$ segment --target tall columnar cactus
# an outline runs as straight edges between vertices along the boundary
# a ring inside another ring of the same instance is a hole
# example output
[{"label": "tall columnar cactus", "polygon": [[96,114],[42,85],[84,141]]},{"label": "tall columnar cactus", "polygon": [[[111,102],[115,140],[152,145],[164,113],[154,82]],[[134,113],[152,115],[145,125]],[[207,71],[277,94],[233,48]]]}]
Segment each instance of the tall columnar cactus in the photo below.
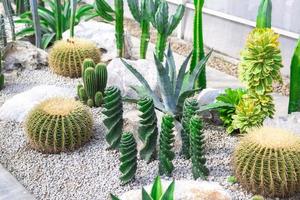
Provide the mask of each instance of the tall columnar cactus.
[{"label": "tall columnar cactus", "polygon": [[202,130],[203,127],[201,118],[200,117],[195,115],[191,118],[190,123],[190,131],[191,151],[192,167],[192,171],[194,179],[200,178],[198,177],[205,178],[209,173],[208,168],[205,166],[206,160],[204,156],[204,136]]},{"label": "tall columnar cactus", "polygon": [[241,139],[234,152],[233,160],[235,175],[242,186],[255,194],[259,194],[270,197],[288,197],[300,191],[300,173],[299,169],[300,163],[300,138],[297,136],[285,130],[267,127],[255,129]]},{"label": "tall columnar cactus", "polygon": [[[202,15],[202,11],[204,3],[204,0],[194,0],[195,11],[194,16],[194,24],[193,53],[190,69],[190,71],[193,71],[198,62],[200,62],[205,56],[203,38],[203,30]],[[200,88],[202,89],[206,88],[206,73],[205,66],[204,68],[201,72],[195,84],[196,88]]]},{"label": "tall columnar cactus", "polygon": [[57,153],[63,151],[69,151],[81,146],[89,140],[92,135],[93,120],[91,112],[87,108],[79,102],[72,99],[57,98],[53,98],[45,101],[34,107],[27,117],[25,124],[25,128],[30,144],[35,149],[47,153]]},{"label": "tall columnar cactus", "polygon": [[108,131],[106,135],[106,140],[108,143],[111,149],[118,149],[119,147],[123,129],[123,108],[122,101],[121,92],[117,87],[111,86],[106,89],[104,93],[104,103],[103,105],[104,109],[102,112],[106,117],[103,121]]},{"label": "tall columnar cactus", "polygon": [[118,57],[123,57],[124,55],[124,9],[124,5],[123,0],[114,0],[114,2],[115,10],[112,9],[108,3],[104,0],[96,0],[94,6],[97,13],[97,14],[105,20],[110,21],[114,21],[115,19],[115,32],[116,39],[117,53]]},{"label": "tall columnar cactus", "polygon": [[[257,126],[261,125],[266,117],[273,117],[275,110],[275,108],[271,94],[273,90],[272,84],[275,82],[282,82],[280,71],[280,69],[283,65],[279,47],[279,40],[278,42],[279,35],[270,29],[266,28],[257,28],[252,31],[248,37],[246,46],[241,55],[241,61],[239,67],[240,80],[246,85],[247,93],[243,97],[239,104],[246,106],[254,106],[251,104],[254,104],[255,109],[259,109],[259,113],[251,112],[256,115],[259,115],[260,119],[257,122]],[[240,112],[233,116],[233,125],[235,129],[245,129],[244,125],[247,126],[248,119],[254,117],[250,112]],[[253,108],[245,108],[244,106],[243,110],[250,110]],[[246,100],[252,103],[245,103]]]},{"label": "tall columnar cactus", "polygon": [[137,144],[134,138],[132,133],[126,132],[127,133],[123,133],[121,138],[120,145],[120,160],[121,164],[119,168],[122,174],[120,178],[121,182],[125,184],[129,182],[134,178],[137,168],[137,152],[138,154],[137,148]]},{"label": "tall columnar cactus", "polygon": [[190,158],[190,121],[192,117],[196,114],[196,111],[200,108],[196,99],[186,99],[184,103],[183,110],[183,114],[181,122],[183,127],[183,128],[181,132],[182,144],[182,153],[185,158],[188,159]]},{"label": "tall columnar cactus", "polygon": [[56,73],[60,75],[70,77],[72,78],[77,77],[81,77],[82,69],[82,64],[85,59],[90,58],[96,63],[100,62],[100,53],[96,45],[89,41],[81,39],[77,39],[71,38],[72,39],[57,41],[52,48],[49,54],[49,65],[52,70]]},{"label": "tall columnar cactus", "polygon": [[256,27],[259,28],[271,28],[272,12],[272,1],[270,0],[261,0],[260,6],[259,6],[257,18],[256,23]]},{"label": "tall columnar cactus", "polygon": [[[132,15],[136,21],[140,24],[141,31],[140,50],[140,59],[146,59],[146,56],[149,42],[150,38],[150,19],[151,17],[149,13],[150,13],[148,9],[150,9],[148,4],[149,0],[128,0],[128,5]],[[153,9],[157,10],[158,4],[157,2],[152,9]]]},{"label": "tall columnar cactus", "polygon": [[4,79],[4,74],[2,74],[2,52],[0,47],[0,90],[2,90],[4,86],[5,78]]},{"label": "tall columnar cactus", "polygon": [[173,131],[174,125],[174,119],[172,115],[167,114],[163,116],[162,120],[160,137],[159,142],[159,170],[160,175],[164,175],[171,176],[173,169],[174,171],[174,166],[172,162],[172,161],[175,157],[175,154],[172,149],[174,145],[175,140]]},{"label": "tall columnar cactus", "polygon": [[143,143],[144,145],[140,152],[140,157],[148,162],[149,162],[156,157],[157,153],[156,151],[158,132],[157,123],[157,119],[155,111],[154,103],[152,99],[148,97],[144,97],[138,101],[138,109],[141,113],[140,117],[138,133],[139,133],[139,137]]},{"label": "tall columnar cactus", "polygon": [[169,18],[169,13],[168,4],[165,0],[161,0],[161,2],[159,5],[157,10],[153,9],[153,8],[155,4],[152,0],[150,0],[150,5],[151,5],[149,9],[151,8],[151,22],[153,26],[157,31],[156,51],[156,55],[161,62],[162,62],[164,58],[164,54],[166,47],[168,37],[169,37],[178,25],[182,18],[184,14],[185,9],[184,5],[179,5],[179,6],[176,11],[176,13]]},{"label": "tall columnar cactus", "polygon": [[77,87],[77,96],[78,94],[80,100],[84,103],[91,107],[98,107],[102,105],[103,101],[103,96],[107,83],[107,69],[105,64],[100,63],[95,66],[94,60],[90,59],[85,59],[82,65],[83,83],[85,84],[79,84]]},{"label": "tall columnar cactus", "polygon": [[288,111],[289,113],[296,112],[300,112],[300,78],[299,80],[300,72],[300,40],[299,38],[297,46],[294,53],[291,64],[290,75],[290,90],[289,107]]}]

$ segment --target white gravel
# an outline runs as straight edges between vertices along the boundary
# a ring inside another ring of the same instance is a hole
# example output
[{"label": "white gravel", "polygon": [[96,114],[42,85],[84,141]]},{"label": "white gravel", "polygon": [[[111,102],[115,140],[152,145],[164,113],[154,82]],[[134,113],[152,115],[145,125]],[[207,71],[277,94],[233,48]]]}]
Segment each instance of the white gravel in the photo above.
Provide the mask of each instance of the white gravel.
[{"label": "white gravel", "polygon": [[[147,164],[143,161],[138,161],[138,169],[135,181],[125,186],[121,186],[118,178],[119,174],[118,168],[119,166],[118,153],[113,151],[106,151],[107,145],[104,139],[105,130],[102,121],[101,108],[93,109],[95,121],[95,134],[91,141],[83,147],[74,152],[49,155],[40,153],[30,149],[26,141],[22,124],[15,122],[0,121],[0,163],[16,177],[37,199],[50,200],[60,200],[64,199],[73,200],[89,199],[106,200],[110,192],[116,194],[120,194],[131,189],[138,189],[142,185],[150,184],[158,173],[158,165],[157,161]],[[228,189],[234,200],[248,200],[253,195],[245,193],[238,184],[230,185],[226,180],[228,176],[232,175],[232,170],[230,166],[231,158],[230,156],[238,139],[234,137],[227,136],[223,128],[210,125],[206,125],[205,129],[206,139],[207,162],[210,173],[209,180],[216,181]],[[48,69],[43,69],[36,71],[23,71],[17,79],[12,80],[6,84],[6,88],[0,92],[0,106],[8,98],[17,93],[23,91],[40,84],[54,84],[58,86],[62,86],[74,88],[79,80],[60,77],[51,73]],[[175,179],[192,179],[191,168],[191,163],[177,156],[174,162],[175,170],[173,174]],[[135,106],[131,104],[125,104],[125,111],[134,109]]]}]

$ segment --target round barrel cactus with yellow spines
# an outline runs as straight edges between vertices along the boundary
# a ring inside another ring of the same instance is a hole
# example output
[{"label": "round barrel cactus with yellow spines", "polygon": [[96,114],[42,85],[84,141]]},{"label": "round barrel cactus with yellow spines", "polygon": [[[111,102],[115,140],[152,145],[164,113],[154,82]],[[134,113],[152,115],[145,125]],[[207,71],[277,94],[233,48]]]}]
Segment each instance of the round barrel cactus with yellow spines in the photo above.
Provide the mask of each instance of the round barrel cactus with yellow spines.
[{"label": "round barrel cactus with yellow spines", "polygon": [[79,102],[73,99],[59,98],[52,98],[47,100],[46,100],[34,107],[27,117],[25,124],[25,128],[31,147],[42,152],[49,153],[55,153],[73,150],[83,145],[91,138],[93,123],[92,115],[88,108]]},{"label": "round barrel cactus with yellow spines", "polygon": [[87,40],[71,38],[70,39],[57,41],[54,45],[49,54],[49,65],[52,70],[56,73],[63,76],[74,78],[81,77],[82,73],[82,64],[84,60],[88,58],[92,59],[96,63],[100,63],[100,52],[96,45],[91,42]]},{"label": "round barrel cactus with yellow spines", "polygon": [[244,187],[253,193],[271,197],[288,197],[295,193],[300,191],[300,137],[296,136],[292,133],[285,130],[267,127],[254,129],[242,138],[235,150],[233,158],[234,168],[235,173],[238,180]]}]

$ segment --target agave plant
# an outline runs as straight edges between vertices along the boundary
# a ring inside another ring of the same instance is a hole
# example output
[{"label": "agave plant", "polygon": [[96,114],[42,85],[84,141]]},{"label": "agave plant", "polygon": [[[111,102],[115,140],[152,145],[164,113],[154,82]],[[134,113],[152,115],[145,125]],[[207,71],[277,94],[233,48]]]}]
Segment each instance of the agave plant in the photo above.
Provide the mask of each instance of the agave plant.
[{"label": "agave plant", "polygon": [[[180,117],[182,110],[183,103],[186,98],[194,94],[194,93],[200,89],[193,89],[194,83],[200,72],[202,71],[205,64],[208,60],[211,54],[212,54],[212,50],[200,61],[192,72],[193,73],[185,72],[192,53],[190,53],[181,66],[178,74],[176,73],[176,69],[174,57],[170,45],[169,46],[166,56],[166,63],[164,64],[160,62],[156,54],[154,56],[156,67],[159,78],[159,83],[161,94],[158,96],[150,87],[148,83],[140,73],[129,64],[123,60],[122,61],[125,66],[140,82],[143,86],[148,95],[152,97],[154,101],[156,108],[163,111],[167,113],[172,113],[175,117]],[[160,97],[161,96],[163,101],[161,102]]]},{"label": "agave plant", "polygon": [[256,23],[256,27],[259,28],[271,28],[272,9],[272,1],[270,0],[261,0],[261,1],[258,12]]},{"label": "agave plant", "polygon": [[[71,21],[72,6],[72,2],[69,0],[64,0],[61,4],[61,0],[49,0],[45,2],[45,7],[40,5],[38,7],[38,15],[40,19],[41,28],[42,36],[42,40],[41,44],[42,48],[46,48],[52,43],[56,40],[60,40],[62,37],[62,33],[70,28],[71,24],[77,25],[82,19],[87,19],[91,17],[94,13],[92,5],[86,4],[79,7],[76,11],[75,15],[74,22]],[[15,20],[15,23],[24,24],[27,26],[16,34],[18,37],[31,36],[35,34],[33,23],[32,14],[30,11],[28,11],[20,15],[20,19]],[[77,1],[80,3],[80,0]]]},{"label": "agave plant", "polygon": [[[146,190],[143,187],[142,190],[142,200],[174,200],[174,193],[175,187],[175,183],[173,180],[172,182],[168,187],[166,191],[164,193],[163,190],[161,180],[159,176],[155,178],[155,180],[150,193],[149,195]],[[111,194],[111,199],[114,200],[120,200],[119,198],[114,195]]]}]

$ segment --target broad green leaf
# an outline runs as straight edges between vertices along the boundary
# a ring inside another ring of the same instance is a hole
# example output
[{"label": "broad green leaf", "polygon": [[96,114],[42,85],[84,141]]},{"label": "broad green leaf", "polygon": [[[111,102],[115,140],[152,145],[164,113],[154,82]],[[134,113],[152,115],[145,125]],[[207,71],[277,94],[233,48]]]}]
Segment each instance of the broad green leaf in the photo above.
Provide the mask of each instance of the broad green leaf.
[{"label": "broad green leaf", "polygon": [[139,0],[128,0],[127,3],[132,15],[136,21],[140,23],[141,21],[141,14],[142,16],[139,6]]},{"label": "broad green leaf", "polygon": [[110,194],[111,198],[111,200],[121,200],[119,198],[112,194]]},{"label": "broad green leaf", "polygon": [[201,106],[199,110],[196,112],[200,113],[204,111],[211,110],[217,110],[223,108],[234,108],[234,105],[222,102],[218,102],[210,104],[203,106]]},{"label": "broad green leaf", "polygon": [[178,25],[182,19],[184,15],[185,10],[185,6],[181,4],[177,9],[175,14],[171,16],[168,28],[167,29],[167,35],[171,35],[172,33]]},{"label": "broad green leaf", "polygon": [[143,187],[142,189],[142,200],[156,200],[152,198],[151,197],[146,191]]},{"label": "broad green leaf", "polygon": [[163,195],[160,200],[174,200],[174,193],[175,187],[175,183],[173,180],[172,182],[167,189]]},{"label": "broad green leaf", "polygon": [[171,81],[173,93],[175,94],[176,82],[176,66],[172,50],[171,49],[171,45],[170,42],[168,47],[167,54],[166,56],[165,54],[166,60],[166,68],[167,72],[169,75]]},{"label": "broad green leaf", "polygon": [[48,34],[44,34],[42,38],[41,44],[41,48],[46,49],[49,45],[54,39],[55,37],[55,33],[46,33]]},{"label": "broad green leaf", "polygon": [[161,180],[159,176],[157,176],[153,184],[151,191],[151,196],[153,200],[160,200],[161,197],[163,193],[163,190]]}]

